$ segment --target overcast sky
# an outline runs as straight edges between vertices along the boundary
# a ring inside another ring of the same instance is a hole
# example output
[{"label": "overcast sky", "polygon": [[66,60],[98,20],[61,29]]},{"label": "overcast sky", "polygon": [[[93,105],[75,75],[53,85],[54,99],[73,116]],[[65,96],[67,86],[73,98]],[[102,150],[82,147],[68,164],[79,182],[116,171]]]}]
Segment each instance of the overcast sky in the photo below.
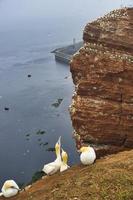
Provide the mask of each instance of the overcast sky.
[{"label": "overcast sky", "polygon": [[[77,17],[84,15],[85,17],[89,16],[93,14],[97,14],[97,11],[102,14],[105,11],[120,7],[121,1],[121,0],[4,0],[0,0],[0,25],[4,24],[8,26],[8,24],[14,23],[18,21],[22,21],[26,20],[37,19],[46,17],[49,18],[68,16],[79,16]],[[125,4],[131,3],[133,0],[122,0],[124,3]]]}]

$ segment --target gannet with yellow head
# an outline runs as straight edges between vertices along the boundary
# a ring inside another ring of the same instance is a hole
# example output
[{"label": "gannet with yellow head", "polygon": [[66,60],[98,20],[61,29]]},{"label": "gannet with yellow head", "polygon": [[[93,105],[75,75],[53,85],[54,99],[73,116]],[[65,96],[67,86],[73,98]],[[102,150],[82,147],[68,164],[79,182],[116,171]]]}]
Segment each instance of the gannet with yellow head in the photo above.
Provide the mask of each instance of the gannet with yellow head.
[{"label": "gannet with yellow head", "polygon": [[79,151],[81,153],[80,158],[81,163],[84,165],[88,165],[93,164],[96,158],[96,154],[94,149],[92,147],[88,146],[89,147],[81,147]]},{"label": "gannet with yellow head", "polygon": [[60,170],[61,164],[62,163],[61,156],[61,152],[60,154],[61,148],[61,136],[60,136],[56,144],[55,145],[56,159],[54,162],[49,163],[45,165],[44,166],[42,170],[44,172],[48,175],[51,175],[55,173]]},{"label": "gannet with yellow head", "polygon": [[62,161],[60,169],[60,172],[62,172],[68,169],[69,168],[71,167],[67,165],[68,159],[68,155],[62,148],[62,155],[61,153]]},{"label": "gannet with yellow head", "polygon": [[2,192],[1,191],[0,196],[3,196],[7,198],[17,195],[17,194],[20,190],[19,186],[18,186],[14,180],[9,180],[5,181],[5,182],[1,190]]}]

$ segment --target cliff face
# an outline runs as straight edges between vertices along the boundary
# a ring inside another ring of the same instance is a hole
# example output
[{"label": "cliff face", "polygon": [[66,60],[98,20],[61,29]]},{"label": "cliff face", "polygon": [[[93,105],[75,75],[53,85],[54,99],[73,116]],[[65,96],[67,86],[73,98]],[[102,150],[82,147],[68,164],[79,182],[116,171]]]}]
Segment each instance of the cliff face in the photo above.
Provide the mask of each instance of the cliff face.
[{"label": "cliff face", "polygon": [[70,68],[75,86],[75,92],[73,96],[72,103],[70,110],[71,118],[74,129],[74,133],[78,146],[82,143],[91,143],[95,145],[99,145],[99,148],[103,150],[116,151],[126,147],[133,147],[133,8],[127,8],[113,11],[105,16],[93,22],[86,25],[83,36],[84,42],[84,46],[74,55],[70,64]]}]

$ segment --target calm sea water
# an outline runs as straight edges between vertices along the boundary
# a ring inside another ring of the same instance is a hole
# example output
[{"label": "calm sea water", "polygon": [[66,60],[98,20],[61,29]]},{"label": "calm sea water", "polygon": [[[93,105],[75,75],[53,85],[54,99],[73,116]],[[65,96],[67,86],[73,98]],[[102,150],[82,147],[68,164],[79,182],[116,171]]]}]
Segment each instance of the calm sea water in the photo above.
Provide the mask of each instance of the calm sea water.
[{"label": "calm sea water", "polygon": [[[54,57],[50,52],[54,49],[65,44],[70,44],[73,36],[75,36],[80,39],[81,37],[79,30],[74,30],[71,34],[68,30],[64,30],[65,26],[61,24],[57,25],[51,23],[47,28],[46,26],[47,22],[44,21],[45,28],[37,30],[18,31],[18,30],[8,32],[0,33],[0,115],[0,176],[1,184],[7,179],[13,179],[20,183],[25,183],[29,182],[36,171],[40,171],[45,163],[55,160],[55,153],[52,151],[56,141],[61,134],[62,138],[62,145],[69,155],[69,164],[71,165],[78,162],[78,156],[76,152],[75,144],[72,138],[72,128],[68,108],[71,102],[71,98],[73,91],[73,85],[70,72],[69,71],[69,66],[55,62]],[[55,106],[59,99],[63,100],[59,106]],[[5,107],[10,107],[9,111],[4,110]],[[26,76],[30,74],[30,79]],[[62,34],[62,29],[65,32]]]},{"label": "calm sea water", "polygon": [[[22,184],[30,181],[35,172],[40,171],[45,163],[53,161],[55,157],[53,150],[54,145],[60,135],[62,136],[62,145],[69,155],[69,166],[79,162],[79,156],[76,152],[75,143],[72,137],[72,131],[73,131],[69,114],[68,107],[71,103],[71,99],[74,88],[69,70],[69,66],[55,62],[54,57],[50,52],[56,48],[70,43],[74,37],[79,41],[82,37],[82,31],[89,18],[79,17],[76,16],[72,18],[62,19],[42,19],[34,25],[34,23],[29,23],[25,29],[24,28],[7,31],[1,30],[0,33],[0,187],[6,179],[13,179]],[[101,14],[101,11],[93,14],[91,18],[104,14],[106,9],[104,9]],[[59,106],[55,106],[59,99],[61,99],[61,103]],[[5,107],[9,107],[9,111],[4,110]],[[30,74],[30,79],[26,76]]]}]

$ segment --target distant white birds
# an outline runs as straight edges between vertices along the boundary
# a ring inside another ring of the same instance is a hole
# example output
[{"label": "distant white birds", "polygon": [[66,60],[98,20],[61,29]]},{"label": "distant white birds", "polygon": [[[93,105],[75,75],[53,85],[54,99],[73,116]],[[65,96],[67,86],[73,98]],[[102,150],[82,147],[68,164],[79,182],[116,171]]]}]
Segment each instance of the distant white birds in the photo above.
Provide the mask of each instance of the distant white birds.
[{"label": "distant white birds", "polygon": [[0,196],[3,196],[7,198],[14,196],[20,191],[20,188],[19,187],[14,180],[9,180],[5,181],[5,182],[1,190],[2,192],[1,191]]},{"label": "distant white birds", "polygon": [[47,164],[45,165],[44,166],[42,170],[44,172],[48,175],[51,175],[55,173],[60,170],[61,164],[62,163],[61,156],[61,152],[60,154],[61,148],[61,137],[59,137],[58,141],[55,145],[55,147],[56,157],[57,157],[55,161]]},{"label": "distant white birds", "polygon": [[81,153],[80,158],[81,163],[84,165],[88,165],[93,164],[96,158],[96,154],[94,149],[92,147],[88,146],[89,147],[81,147],[79,151]]},{"label": "distant white birds", "polygon": [[60,169],[60,172],[62,172],[68,169],[69,168],[71,167],[67,165],[68,159],[68,155],[62,148],[62,155],[61,153],[62,161]]}]

